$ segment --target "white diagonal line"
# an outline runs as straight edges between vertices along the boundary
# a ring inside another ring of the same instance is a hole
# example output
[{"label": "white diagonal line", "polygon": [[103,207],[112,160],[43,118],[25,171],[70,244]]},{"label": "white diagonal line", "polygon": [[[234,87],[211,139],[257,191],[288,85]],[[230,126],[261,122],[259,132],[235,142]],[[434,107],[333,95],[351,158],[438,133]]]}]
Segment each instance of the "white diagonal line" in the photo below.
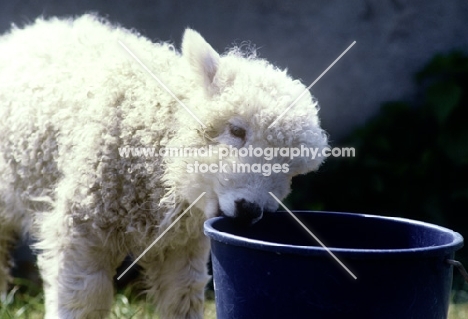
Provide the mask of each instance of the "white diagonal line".
[{"label": "white diagonal line", "polygon": [[323,247],[340,265],[355,279],[357,279],[357,278],[335,255],[323,244],[321,240],[306,227],[289,209],[271,192],[268,193],[288,212],[305,230]]},{"label": "white diagonal line", "polygon": [[158,241],[175,225],[190,209],[202,196],[206,194],[206,192],[203,192],[184,212],[180,215],[155,239],[152,244],[151,244],[142,252],[138,258],[136,258],[134,262],[126,269],[122,273],[117,279],[117,280],[121,280],[119,279],[142,258]]},{"label": "white diagonal line", "polygon": [[135,60],[153,77],[170,95],[183,107],[184,107],[189,114],[204,128],[206,128],[206,127],[194,113],[178,98],[150,69],[123,43],[119,39],[118,42]]},{"label": "white diagonal line", "polygon": [[347,53],[356,42],[355,40],[339,57],[334,60],[328,68],[323,71],[315,81],[311,84],[292,102],[288,108],[284,111],[270,124],[268,128],[270,128],[282,117],[293,107],[302,96],[306,94],[307,91],[320,80],[322,76],[326,74],[342,57],[343,55]]}]

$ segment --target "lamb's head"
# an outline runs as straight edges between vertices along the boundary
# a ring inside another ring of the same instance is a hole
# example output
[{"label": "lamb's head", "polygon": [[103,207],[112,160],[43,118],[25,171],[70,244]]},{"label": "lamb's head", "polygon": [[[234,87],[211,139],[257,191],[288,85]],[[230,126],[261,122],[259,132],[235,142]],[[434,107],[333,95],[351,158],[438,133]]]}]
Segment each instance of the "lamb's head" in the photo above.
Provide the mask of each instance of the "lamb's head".
[{"label": "lamb's head", "polygon": [[207,156],[195,156],[169,160],[166,169],[167,179],[182,197],[189,202],[194,200],[203,192],[207,193],[196,205],[209,217],[219,214],[251,222],[259,220],[264,212],[277,210],[279,204],[270,192],[281,200],[287,196],[293,176],[316,170],[324,158],[314,157],[312,153],[327,146],[327,138],[319,124],[317,103],[300,81],[291,79],[287,73],[252,55],[248,56],[235,49],[220,57],[196,31],[186,30],[182,46],[183,58],[191,75],[191,86],[193,91],[188,99],[191,109],[205,127],[200,126],[185,109],[180,112],[181,125],[171,142],[172,146],[184,146],[211,151]]}]

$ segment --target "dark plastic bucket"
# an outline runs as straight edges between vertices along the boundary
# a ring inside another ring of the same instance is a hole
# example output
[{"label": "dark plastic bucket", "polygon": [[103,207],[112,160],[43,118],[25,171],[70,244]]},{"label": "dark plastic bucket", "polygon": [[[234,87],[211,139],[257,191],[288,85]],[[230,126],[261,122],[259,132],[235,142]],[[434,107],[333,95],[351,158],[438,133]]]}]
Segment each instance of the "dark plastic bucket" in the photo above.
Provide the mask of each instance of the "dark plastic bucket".
[{"label": "dark plastic bucket", "polygon": [[347,318],[375,319],[379,318],[400,319],[442,319],[447,317],[454,268],[446,262],[454,257],[454,252],[463,246],[463,239],[461,235],[449,229],[426,223],[405,219],[356,214],[325,212],[293,212],[357,278],[356,280],[286,212],[278,212],[266,216],[256,224],[250,227],[237,224],[228,218],[220,217],[208,220],[205,224],[205,234],[211,238],[213,272],[217,314],[217,319],[254,319]]}]

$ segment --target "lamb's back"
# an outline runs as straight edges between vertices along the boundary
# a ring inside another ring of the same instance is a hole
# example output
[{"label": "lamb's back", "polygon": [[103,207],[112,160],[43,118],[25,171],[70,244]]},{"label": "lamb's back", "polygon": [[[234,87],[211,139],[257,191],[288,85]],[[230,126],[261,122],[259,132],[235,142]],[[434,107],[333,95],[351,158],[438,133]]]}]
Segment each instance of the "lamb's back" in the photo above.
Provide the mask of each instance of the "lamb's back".
[{"label": "lamb's back", "polygon": [[[124,192],[128,193],[130,203],[145,195],[141,191],[158,180],[158,173],[141,185],[134,183],[136,175],[142,173],[133,168],[144,159],[122,159],[117,148],[124,146],[157,146],[170,135],[165,127],[171,126],[174,103],[171,98],[133,59],[118,42],[122,42],[162,77],[170,75],[179,58],[172,46],[165,44],[155,44],[138,34],[112,25],[90,14],[76,19],[62,19],[38,20],[33,24],[21,29],[15,28],[0,38],[0,178],[2,185],[0,192],[0,200],[4,201],[19,197],[22,202],[38,199],[52,202],[56,201],[58,185],[63,196],[85,206],[110,211],[114,214],[125,208],[119,202],[112,208],[112,201],[121,197]],[[15,196],[4,195],[14,188]]]}]

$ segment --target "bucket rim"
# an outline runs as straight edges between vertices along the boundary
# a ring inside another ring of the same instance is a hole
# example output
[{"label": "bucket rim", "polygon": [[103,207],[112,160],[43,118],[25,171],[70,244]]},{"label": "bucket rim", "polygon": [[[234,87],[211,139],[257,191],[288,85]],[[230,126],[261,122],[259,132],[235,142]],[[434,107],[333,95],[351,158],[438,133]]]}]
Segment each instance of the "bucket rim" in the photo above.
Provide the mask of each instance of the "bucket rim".
[{"label": "bucket rim", "polygon": [[[379,249],[343,248],[337,247],[327,246],[328,250],[334,253],[350,257],[367,257],[376,256],[380,257],[389,256],[398,256],[405,257],[427,255],[444,255],[452,253],[463,247],[464,240],[461,234],[448,228],[434,224],[417,220],[400,217],[394,217],[368,214],[326,211],[296,210],[290,211],[295,214],[308,214],[310,213],[326,215],[343,216],[354,218],[369,218],[382,221],[388,221],[413,225],[427,228],[452,235],[452,241],[446,244],[441,245],[411,248]],[[328,256],[327,250],[320,246],[306,246],[285,244],[266,241],[244,237],[215,229],[214,224],[229,217],[220,216],[208,219],[204,224],[204,233],[212,240],[226,244],[259,250],[280,253],[286,253],[300,255],[321,255]],[[271,214],[287,214],[287,211],[278,211]]]}]

